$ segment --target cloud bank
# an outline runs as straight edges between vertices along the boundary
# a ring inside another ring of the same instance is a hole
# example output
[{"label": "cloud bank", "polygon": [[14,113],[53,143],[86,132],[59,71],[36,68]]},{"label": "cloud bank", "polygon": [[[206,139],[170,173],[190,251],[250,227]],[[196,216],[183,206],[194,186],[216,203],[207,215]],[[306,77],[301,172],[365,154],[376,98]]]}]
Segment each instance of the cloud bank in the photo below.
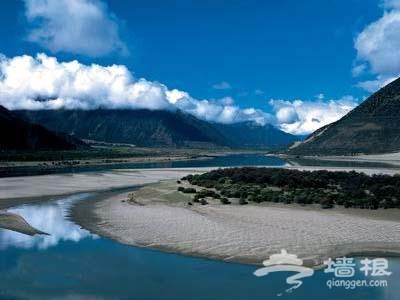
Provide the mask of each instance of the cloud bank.
[{"label": "cloud bank", "polygon": [[336,121],[356,107],[359,101],[351,96],[346,96],[340,99],[324,101],[321,97],[315,101],[296,100],[292,101],[270,99],[270,104],[274,109],[276,113],[276,121],[280,128],[284,131],[301,135],[308,134],[328,124]]},{"label": "cloud bank", "polygon": [[113,53],[127,53],[127,48],[120,38],[118,21],[114,14],[109,12],[106,5],[98,0],[24,0],[25,4],[25,13],[26,19],[31,27],[28,33],[27,39],[31,42],[35,43],[54,53],[65,52],[84,55],[94,57],[104,56]]},{"label": "cloud bank", "polygon": [[353,69],[353,75],[358,76],[366,71],[376,77],[371,80],[360,81],[357,85],[370,92],[373,92],[400,76],[400,0],[384,0],[382,4],[384,11],[383,16],[379,19],[365,27],[358,35],[355,40],[355,48],[357,51],[357,63]]},{"label": "cloud bank", "polygon": [[57,109],[61,108],[72,109],[120,108],[161,110],[173,110],[180,109],[204,120],[225,123],[230,123],[244,121],[253,121],[262,124],[272,120],[272,116],[258,109],[252,108],[241,109],[234,103],[233,99],[228,97],[215,100],[200,100],[192,98],[188,93],[175,89],[170,90],[163,84],[146,80],[142,78],[137,79],[124,65],[103,66],[94,64],[90,65],[84,65],[75,60],[70,62],[60,62],[54,57],[50,57],[44,54],[39,54],[35,57],[25,55],[12,58],[0,57],[0,104],[10,109]]},{"label": "cloud bank", "polygon": [[234,99],[227,97],[219,99],[195,99],[187,92],[169,88],[161,83],[135,77],[124,65],[101,66],[96,64],[86,65],[75,60],[68,62],[59,62],[55,57],[51,57],[44,54],[39,54],[35,57],[26,55],[9,58],[0,55],[0,104],[10,109],[27,109],[31,110],[48,109],[83,109],[87,110],[100,108],[119,109],[180,110],[207,121],[223,123],[233,123],[247,121],[252,121],[261,124],[270,123],[287,132],[295,134],[307,134],[320,127],[337,120],[357,105],[357,101],[351,97],[345,97],[341,99],[325,101],[320,94],[317,100],[297,100],[293,101],[279,100],[272,100],[267,104],[274,114],[252,107],[242,108],[235,104]]}]

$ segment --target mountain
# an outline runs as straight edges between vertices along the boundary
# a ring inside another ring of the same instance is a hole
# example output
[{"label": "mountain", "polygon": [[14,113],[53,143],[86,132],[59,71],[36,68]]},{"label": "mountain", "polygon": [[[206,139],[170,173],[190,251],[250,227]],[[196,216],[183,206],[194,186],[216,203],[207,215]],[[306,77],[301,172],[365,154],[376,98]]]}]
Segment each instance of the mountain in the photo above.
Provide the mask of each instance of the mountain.
[{"label": "mountain", "polygon": [[213,131],[212,127],[209,123],[201,121],[189,115],[160,110],[156,111],[144,110],[110,110],[106,109],[90,110],[62,110],[17,111],[17,113],[33,122],[41,124],[49,129],[73,134],[81,138],[112,143],[126,143],[144,147],[161,146],[190,146],[194,143],[207,145],[210,144],[222,145],[226,142],[224,137]]},{"label": "mountain", "polygon": [[76,149],[81,147],[85,147],[85,144],[77,139],[66,135],[52,132],[45,128],[37,124],[33,124],[18,117],[15,113],[11,112],[2,106],[0,106],[0,151],[5,150],[67,150]]},{"label": "mountain", "polygon": [[320,128],[303,141],[305,142],[294,145],[287,151],[291,154],[304,155],[346,155],[361,154],[384,153],[400,151],[400,77],[369,97],[361,104],[338,121]]},{"label": "mountain", "polygon": [[296,141],[300,138],[284,132],[269,124],[263,126],[250,122],[242,122],[244,123],[228,124],[214,124],[214,127],[229,140],[229,146],[235,148],[275,148],[283,147]]},{"label": "mountain", "polygon": [[113,143],[127,143],[145,147],[207,147],[259,147],[267,148],[284,146],[294,141],[296,137],[282,132],[271,126],[258,126],[245,123],[226,125],[211,123],[198,119],[191,115],[179,111],[175,112],[162,110],[114,110],[108,109],[86,110],[60,110],[18,111],[19,115],[36,123],[42,124],[49,129],[73,134],[81,138]]}]

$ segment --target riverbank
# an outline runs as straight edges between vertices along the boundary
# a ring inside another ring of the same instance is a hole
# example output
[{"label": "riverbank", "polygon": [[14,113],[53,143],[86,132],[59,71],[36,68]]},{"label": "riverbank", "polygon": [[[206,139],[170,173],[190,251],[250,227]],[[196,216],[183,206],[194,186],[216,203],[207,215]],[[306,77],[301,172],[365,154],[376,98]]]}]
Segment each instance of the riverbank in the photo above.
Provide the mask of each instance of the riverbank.
[{"label": "riverbank", "polygon": [[375,154],[364,155],[346,156],[313,156],[312,158],[319,160],[342,161],[351,161],[364,162],[381,163],[385,163],[396,166],[400,166],[400,154],[398,151],[397,153]]},{"label": "riverbank", "polygon": [[30,235],[39,234],[44,233],[32,227],[22,217],[1,210],[11,207],[24,204],[48,201],[58,196],[84,192],[88,192],[111,191],[103,195],[113,195],[116,193],[115,189],[124,189],[128,187],[140,186],[145,184],[154,183],[167,178],[178,178],[183,176],[189,172],[196,172],[196,170],[180,169],[148,169],[146,170],[126,170],[120,171],[116,170],[111,172],[75,174],[32,176],[13,178],[0,178],[0,228],[8,229]]},{"label": "riverbank", "polygon": [[[157,182],[161,180],[181,177],[192,172],[199,172],[199,169],[181,168],[179,169],[147,169],[125,170],[114,170],[106,172],[99,172],[72,174],[47,175],[16,177],[0,178],[0,209],[1,209],[26,203],[30,203],[50,200],[56,196],[65,195],[82,192],[104,191],[117,188],[123,188],[142,185]],[[205,172],[210,168],[205,168],[200,171]]]},{"label": "riverbank", "polygon": [[157,156],[135,157],[124,157],[118,158],[96,159],[98,158],[82,160],[81,159],[73,160],[51,161],[0,161],[0,177],[32,176],[37,175],[70,173],[73,172],[106,171],[112,169],[117,169],[127,165],[138,167],[148,164],[164,164],[188,161],[205,160],[211,159],[213,156],[208,154],[194,155],[165,155]]},{"label": "riverbank", "polygon": [[43,234],[47,235],[47,233],[41,231],[33,227],[22,217],[18,215],[13,213],[5,212],[0,211],[0,228],[18,232],[21,233],[32,236],[38,234]]},{"label": "riverbank", "polygon": [[[259,264],[271,254],[280,252],[282,248],[298,255],[310,265],[319,265],[326,256],[334,257],[352,253],[389,256],[398,255],[400,251],[400,216],[398,210],[382,210],[374,211],[354,209],[343,209],[323,210],[310,206],[305,207],[280,205],[222,205],[217,202],[202,206],[198,204],[189,206],[190,195],[176,192],[176,180],[190,173],[205,172],[213,168],[181,168],[179,169],[163,169],[117,170],[106,172],[33,176],[13,178],[0,178],[0,209],[27,203],[50,200],[56,196],[84,192],[94,192],[101,191],[99,199],[79,202],[72,210],[73,219],[79,224],[95,233],[115,239],[123,243],[185,254],[212,258],[229,261]],[[368,174],[379,173],[394,174],[394,169],[357,169]],[[127,201],[129,192],[145,185],[138,191],[134,192],[134,201]],[[301,169],[315,169],[318,167],[301,167]],[[350,170],[343,168],[330,168],[334,170]]]},{"label": "riverbank", "polygon": [[400,152],[395,153],[375,154],[367,154],[347,156],[332,156],[334,155],[326,156],[306,156],[297,156],[282,154],[276,155],[279,157],[286,160],[296,166],[303,165],[328,165],[347,166],[359,166],[357,167],[367,166],[389,168],[400,168]]},{"label": "riverbank", "polygon": [[164,181],[146,186],[134,192],[134,201],[128,201],[128,192],[95,201],[81,202],[73,210],[73,217],[81,225],[91,231],[126,244],[157,249],[165,251],[210,258],[233,262],[260,264],[272,254],[279,253],[282,248],[296,254],[310,266],[320,266],[324,259],[347,255],[400,256],[400,210],[386,210],[370,211],[338,208],[326,210],[311,206],[304,207],[292,205],[266,204],[240,206],[240,205],[223,205],[213,201],[206,205],[188,205],[191,196],[177,192],[173,181]]},{"label": "riverbank", "polygon": [[212,150],[196,149],[168,149],[146,148],[138,148],[135,147],[127,149],[115,149],[83,151],[65,151],[57,152],[21,153],[19,152],[7,154],[0,152],[0,177],[23,176],[69,173],[74,172],[106,171],[112,169],[135,168],[145,168],[147,164],[156,167],[172,167],[178,163],[198,161],[204,161],[226,156],[236,155],[257,154],[262,156],[266,151],[248,150],[221,150],[216,149]]}]

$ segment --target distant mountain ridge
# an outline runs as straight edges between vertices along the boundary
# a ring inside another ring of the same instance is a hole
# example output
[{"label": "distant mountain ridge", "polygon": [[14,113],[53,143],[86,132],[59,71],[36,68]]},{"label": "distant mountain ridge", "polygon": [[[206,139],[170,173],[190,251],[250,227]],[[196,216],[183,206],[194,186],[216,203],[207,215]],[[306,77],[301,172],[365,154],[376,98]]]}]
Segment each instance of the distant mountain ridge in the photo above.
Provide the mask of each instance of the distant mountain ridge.
[{"label": "distant mountain ridge", "polygon": [[319,129],[306,138],[304,142],[297,145],[288,150],[288,153],[302,155],[348,155],[361,154],[384,153],[400,151],[400,77],[369,97],[365,101],[342,118],[336,122],[327,125]]},{"label": "distant mountain ridge", "polygon": [[145,147],[190,147],[197,148],[222,147],[245,148],[271,148],[284,147],[298,139],[295,136],[285,133],[270,125],[260,126],[247,122],[235,124],[219,124],[203,121],[180,111],[151,110],[109,109],[85,110],[62,110],[16,111],[17,114],[33,122],[41,124],[49,129],[76,135],[80,138],[115,143],[128,143]]},{"label": "distant mountain ridge", "polygon": [[73,137],[58,133],[52,132],[40,125],[34,124],[21,119],[14,113],[1,106],[0,107],[0,151],[9,150],[22,150],[26,151],[31,150],[68,150],[77,149],[81,147],[87,147],[84,143]]},{"label": "distant mountain ridge", "polygon": [[225,124],[214,124],[214,127],[229,140],[229,146],[235,148],[241,148],[245,147],[254,148],[262,148],[267,146],[270,148],[279,148],[299,140],[300,138],[282,131],[269,124],[266,124],[262,126],[254,123],[255,122],[241,122],[243,123]]}]

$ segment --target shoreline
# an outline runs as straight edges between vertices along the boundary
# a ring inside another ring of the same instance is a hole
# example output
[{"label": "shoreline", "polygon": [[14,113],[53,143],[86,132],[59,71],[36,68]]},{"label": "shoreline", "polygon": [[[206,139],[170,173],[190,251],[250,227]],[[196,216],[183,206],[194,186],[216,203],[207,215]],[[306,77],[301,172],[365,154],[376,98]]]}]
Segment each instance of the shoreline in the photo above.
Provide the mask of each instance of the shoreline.
[{"label": "shoreline", "polygon": [[[199,173],[206,172],[220,167],[200,167],[198,168],[188,167],[186,168],[179,168],[115,169],[104,171],[97,171],[77,173],[38,175],[15,177],[6,177],[0,178],[0,209],[20,204],[41,201],[40,198],[49,198],[81,192],[88,192],[105,191],[112,188],[121,188],[152,183],[171,178],[179,178],[191,173]],[[374,174],[385,174],[392,175],[399,173],[398,169],[374,168],[331,167],[303,166],[284,165],[280,166],[255,166],[257,167],[283,168],[312,171],[317,170],[340,171],[355,171],[365,173],[369,175]]]},{"label": "shoreline", "polygon": [[[236,205],[222,206],[219,202],[204,206],[187,206],[188,195],[176,192],[176,180],[190,173],[205,172],[215,167],[207,168],[151,169],[115,170],[111,172],[62,175],[50,175],[0,179],[0,209],[17,205],[39,201],[47,201],[59,196],[74,193],[100,191],[99,195],[90,200],[79,202],[71,208],[70,215],[77,224],[93,232],[122,243],[174,253],[247,264],[258,264],[283,248],[305,260],[305,264],[317,268],[321,267],[321,262],[329,256],[333,258],[345,255],[359,256],[364,253],[370,256],[400,257],[400,210],[384,210],[372,211],[344,209],[321,210],[311,206],[302,207],[279,204],[275,205],[252,205],[240,206]],[[132,190],[138,198],[138,206],[127,202],[128,194]],[[368,173],[392,173],[394,170],[368,169]],[[342,231],[348,235],[344,240],[337,239]],[[351,230],[354,226],[357,235],[351,235]],[[136,193],[144,189],[145,193],[141,195]],[[369,237],[376,237],[378,241],[373,241]],[[342,170],[347,168],[334,168],[334,170]],[[302,167],[299,169],[310,169],[310,167]],[[358,235],[362,236],[358,243]]]},{"label": "shoreline", "polygon": [[363,165],[367,166],[365,167],[372,166],[387,168],[400,168],[400,152],[395,153],[375,154],[363,154],[350,156],[348,155],[339,156],[341,155],[328,155],[324,156],[312,155],[302,155],[280,154],[276,154],[277,157],[284,159],[296,166],[302,166],[302,163],[308,163],[312,165],[326,163],[328,167],[330,163],[332,165],[337,164],[335,165],[341,164],[342,166],[346,166],[346,164],[352,164],[356,167],[362,167]]},{"label": "shoreline", "polygon": [[[74,221],[90,231],[125,244],[185,255],[245,264],[259,265],[271,255],[285,249],[290,253],[297,254],[304,261],[304,265],[317,269],[324,267],[323,260],[345,256],[361,257],[368,256],[400,257],[400,223],[393,220],[383,220],[378,217],[366,217],[356,212],[343,213],[340,209],[327,211],[308,207],[284,207],[279,205],[230,207],[212,204],[194,208],[177,203],[167,204],[154,198],[147,201],[138,200],[136,204],[126,202],[128,192],[106,197],[102,197],[93,201],[80,202],[72,208],[71,214]],[[307,220],[313,219],[317,223],[328,217],[341,228],[325,238],[324,234],[335,227],[326,222],[316,230]],[[362,236],[358,241],[357,235],[351,235],[351,230],[347,230],[348,237],[340,241],[339,234],[349,228],[349,224],[354,226]],[[278,217],[292,223],[275,224],[276,219],[269,223],[264,221],[266,214],[270,216],[278,213]],[[373,241],[368,237],[381,235],[382,241]],[[145,189],[149,187],[157,189],[157,183],[141,187]],[[135,188],[135,195],[142,189]],[[245,216],[253,215],[254,221]],[[299,233],[303,235],[294,238]]]},{"label": "shoreline", "polygon": [[41,201],[40,198],[52,199],[50,198],[81,192],[87,192],[106,191],[110,189],[121,188],[152,183],[154,183],[164,179],[181,177],[189,173],[206,172],[212,168],[163,168],[157,169],[123,169],[111,170],[103,172],[90,172],[71,174],[63,174],[41,175],[17,177],[10,177],[0,178],[0,209],[5,207],[5,203],[8,207],[24,203]]},{"label": "shoreline", "polygon": [[139,158],[138,157],[132,158],[113,159],[92,161],[77,160],[71,161],[56,162],[56,164],[51,164],[50,162],[42,161],[18,162],[0,162],[0,178],[23,177],[30,176],[72,174],[95,172],[105,172],[110,171],[124,165],[135,164],[139,165],[154,164],[172,163],[176,162],[210,160],[215,156],[209,155],[200,155],[195,157],[191,156],[175,156],[161,157]]},{"label": "shoreline", "polygon": [[[135,165],[158,164],[209,160],[214,158],[232,155],[251,154],[256,154],[263,155],[266,151],[256,150],[233,150],[225,151],[219,150],[211,151],[189,149],[185,150],[175,150],[176,153],[145,156],[127,156],[107,158],[80,159],[52,160],[33,160],[29,161],[17,160],[12,161],[0,160],[0,178],[59,174],[78,173],[91,172],[95,171],[100,172],[105,172],[113,169],[117,169],[122,166],[131,164]],[[146,149],[147,152],[153,149]]]}]

